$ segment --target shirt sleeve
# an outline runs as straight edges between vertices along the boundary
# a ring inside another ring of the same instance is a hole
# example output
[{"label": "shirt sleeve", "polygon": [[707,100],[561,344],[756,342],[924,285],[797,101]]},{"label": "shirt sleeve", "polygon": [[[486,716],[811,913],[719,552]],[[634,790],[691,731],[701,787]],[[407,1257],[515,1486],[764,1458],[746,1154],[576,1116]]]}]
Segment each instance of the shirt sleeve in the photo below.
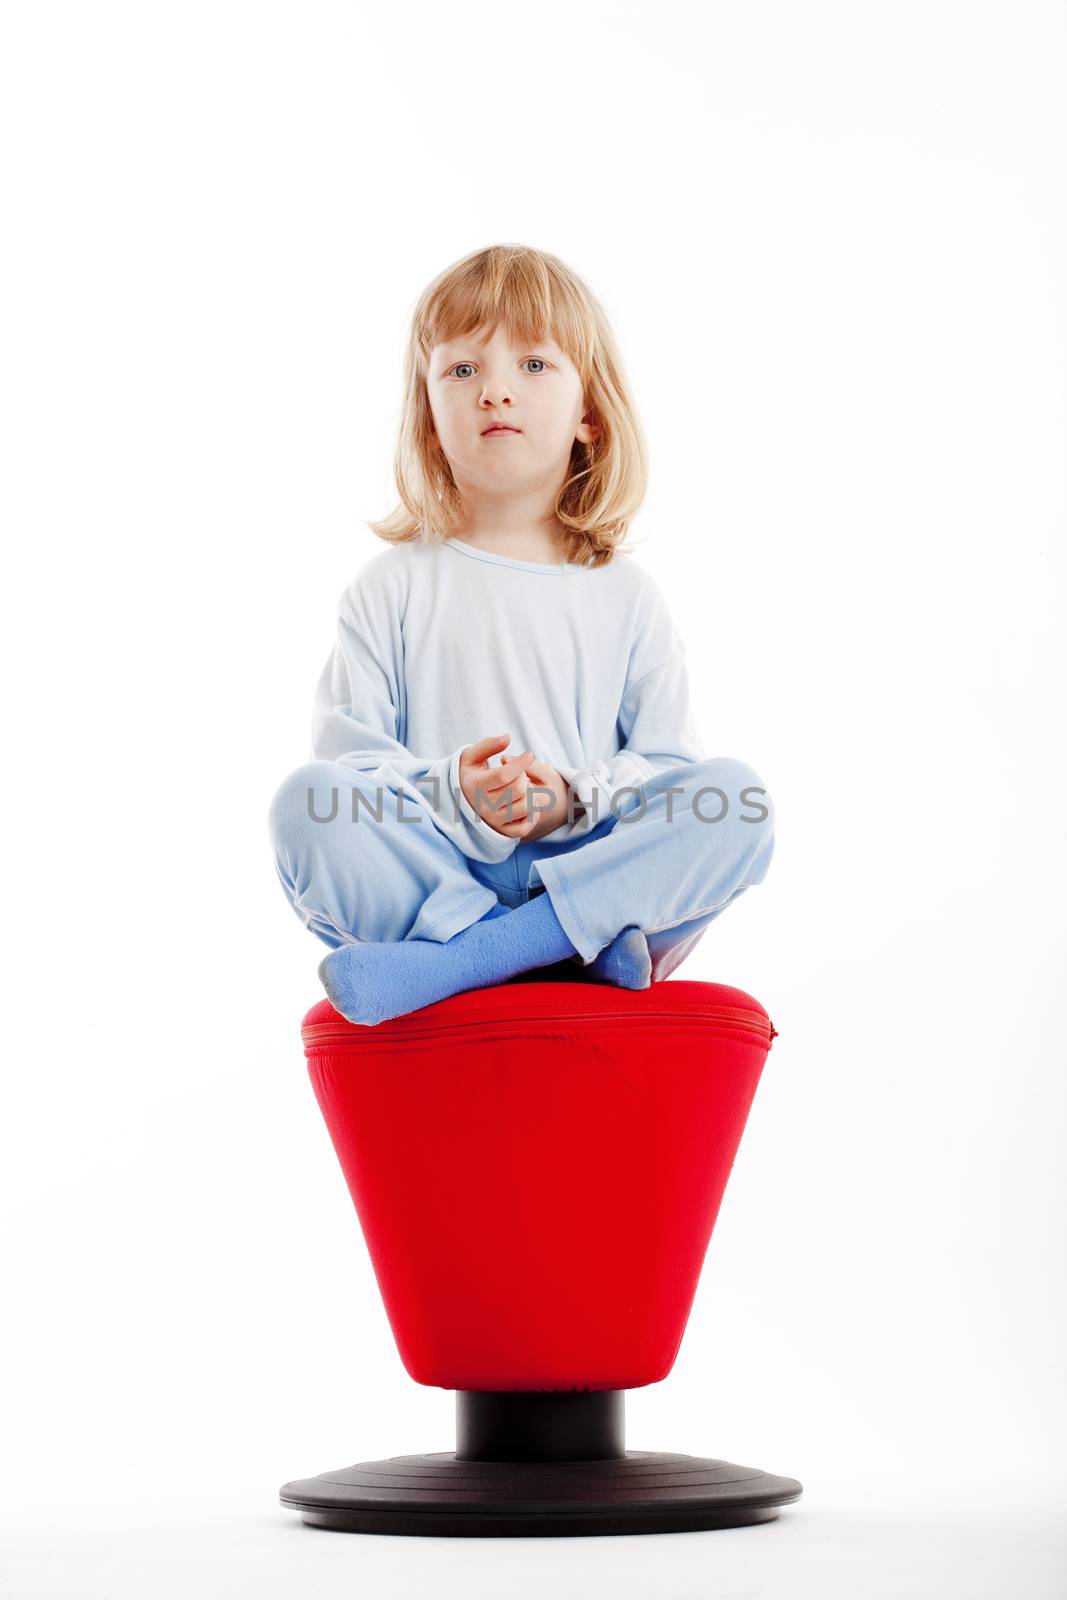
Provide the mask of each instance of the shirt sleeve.
[{"label": "shirt sleeve", "polygon": [[620,791],[645,782],[668,768],[706,759],[704,740],[694,718],[684,644],[658,586],[647,572],[617,725],[620,748],[617,753],[579,768],[559,767],[559,771],[585,810],[547,837],[555,841],[585,834],[611,815],[612,798]]},{"label": "shirt sleeve", "polygon": [[[330,760],[367,778],[376,792],[370,796],[376,812],[382,804],[406,819],[403,826],[434,826],[467,857],[485,862],[503,861],[514,852],[518,840],[501,834],[478,814],[463,795],[459,780],[459,760],[465,745],[439,756],[412,752],[403,741],[406,707],[402,666],[401,613],[393,578],[377,558],[346,588],[338,604],[335,643],[320,676],[314,698],[310,760]],[[404,796],[402,804],[387,791]]]}]

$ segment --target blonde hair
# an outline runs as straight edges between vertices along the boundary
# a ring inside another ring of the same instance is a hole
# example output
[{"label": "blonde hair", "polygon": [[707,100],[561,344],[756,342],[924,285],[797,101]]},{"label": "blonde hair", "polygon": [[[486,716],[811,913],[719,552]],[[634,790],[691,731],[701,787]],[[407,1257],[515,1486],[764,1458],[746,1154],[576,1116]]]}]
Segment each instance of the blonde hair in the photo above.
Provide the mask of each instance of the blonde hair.
[{"label": "blonde hair", "polygon": [[387,518],[366,524],[380,538],[391,543],[440,540],[460,530],[461,499],[446,457],[432,442],[433,420],[426,387],[430,353],[437,344],[500,324],[515,342],[535,341],[550,334],[573,362],[581,379],[585,407],[591,412],[598,434],[591,444],[573,441],[569,473],[555,503],[564,561],[601,567],[617,552],[644,497],[648,478],[647,448],[613,334],[604,311],[582,280],[555,256],[522,245],[495,245],[474,252],[445,269],[423,292],[414,311],[407,347],[400,432],[394,460],[394,475],[401,504]]}]

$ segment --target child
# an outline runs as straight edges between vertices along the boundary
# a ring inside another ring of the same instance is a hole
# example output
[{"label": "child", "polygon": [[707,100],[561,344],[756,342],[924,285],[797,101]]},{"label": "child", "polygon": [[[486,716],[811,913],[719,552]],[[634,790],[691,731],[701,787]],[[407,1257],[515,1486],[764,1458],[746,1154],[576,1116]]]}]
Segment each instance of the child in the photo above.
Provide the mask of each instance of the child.
[{"label": "child", "polygon": [[373,1025],[471,988],[490,986],[535,970],[641,989],[668,976],[731,900],[764,878],[773,852],[773,807],[754,770],[729,757],[707,758],[691,717],[684,649],[654,579],[619,548],[647,482],[644,444],[610,327],[588,288],[559,259],[528,247],[500,246],[477,251],[446,270],[425,290],[415,311],[406,361],[406,393],[395,470],[402,506],[372,529],[389,547],[370,559],[340,597],[336,640],[315,697],[311,761],[290,774],[271,801],[270,830],[278,876],[296,913],[331,950],[317,969],[333,1006],[350,1021]]}]

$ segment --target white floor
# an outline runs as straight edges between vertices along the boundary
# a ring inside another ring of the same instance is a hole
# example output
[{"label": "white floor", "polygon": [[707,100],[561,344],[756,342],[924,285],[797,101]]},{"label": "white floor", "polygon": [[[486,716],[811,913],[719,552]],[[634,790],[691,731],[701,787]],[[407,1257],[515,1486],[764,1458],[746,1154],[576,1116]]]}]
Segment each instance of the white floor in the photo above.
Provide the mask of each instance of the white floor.
[{"label": "white floor", "polygon": [[[917,1596],[940,1600],[1062,1600],[1067,1593],[1067,1544],[1063,1517],[1053,1507],[1043,1511],[888,1509],[880,1511],[801,1502],[767,1525],[705,1533],[588,1539],[472,1540],[349,1535],[306,1528],[295,1514],[269,1504],[219,1505],[209,1515],[172,1506],[164,1516],[116,1507],[93,1525],[65,1525],[63,1515],[9,1532],[0,1547],[0,1594],[7,1600],[328,1600],[370,1595],[376,1600],[470,1600],[471,1596],[567,1600],[602,1595],[618,1600],[829,1600],[911,1600]],[[52,1486],[68,1500],[72,1485]]]}]

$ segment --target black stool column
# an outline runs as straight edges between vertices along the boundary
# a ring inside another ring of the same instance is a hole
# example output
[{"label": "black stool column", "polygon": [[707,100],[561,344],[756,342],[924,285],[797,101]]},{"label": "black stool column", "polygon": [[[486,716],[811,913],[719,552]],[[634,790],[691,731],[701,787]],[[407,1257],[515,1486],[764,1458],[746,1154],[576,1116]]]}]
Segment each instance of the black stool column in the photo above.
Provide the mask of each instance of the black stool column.
[{"label": "black stool column", "polygon": [[587,1392],[549,1391],[456,1391],[456,1460],[481,1461],[572,1461],[625,1459],[624,1390]]}]

